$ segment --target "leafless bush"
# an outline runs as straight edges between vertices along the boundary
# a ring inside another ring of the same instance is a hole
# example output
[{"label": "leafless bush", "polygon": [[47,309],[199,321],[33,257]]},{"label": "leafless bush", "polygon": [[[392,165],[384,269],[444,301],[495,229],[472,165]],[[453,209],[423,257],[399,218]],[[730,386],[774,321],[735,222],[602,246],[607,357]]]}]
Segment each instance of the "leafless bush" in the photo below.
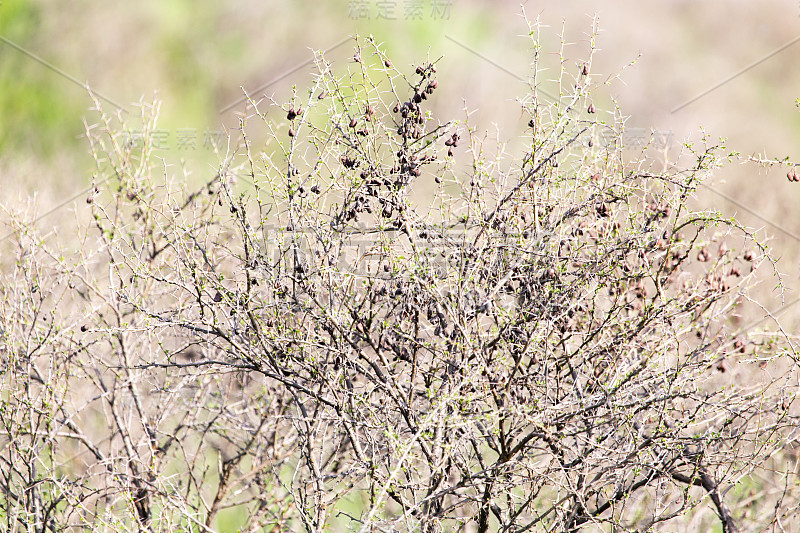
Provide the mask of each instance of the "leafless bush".
[{"label": "leafless bush", "polygon": [[[621,116],[601,121],[591,99],[591,60],[560,72],[557,103],[539,100],[535,76],[523,105],[525,155],[492,154],[468,122],[437,122],[425,105],[439,90],[435,64],[425,63],[407,76],[369,39],[355,41],[356,57],[344,68],[319,59],[315,85],[285,104],[253,100],[214,177],[195,190],[154,157],[150,140],[158,107],[142,105],[143,143],[125,143],[124,124],[102,112],[86,132],[96,161],[95,190],[86,199],[92,222],[63,230],[81,243],[71,251],[52,246],[27,223],[15,222],[18,245],[2,276],[1,351],[0,518],[8,531],[104,530],[391,531],[644,531],[688,523],[700,530],[720,524],[725,532],[782,528],[798,518],[795,466],[782,449],[796,437],[797,355],[787,334],[751,334],[736,324],[762,265],[772,268],[767,251],[737,221],[688,208],[697,185],[728,157],[722,144],[687,147],[695,165],[680,171],[659,171],[623,157]],[[252,121],[267,127],[270,139],[265,148],[248,137]],[[595,147],[598,135],[616,142]]]}]

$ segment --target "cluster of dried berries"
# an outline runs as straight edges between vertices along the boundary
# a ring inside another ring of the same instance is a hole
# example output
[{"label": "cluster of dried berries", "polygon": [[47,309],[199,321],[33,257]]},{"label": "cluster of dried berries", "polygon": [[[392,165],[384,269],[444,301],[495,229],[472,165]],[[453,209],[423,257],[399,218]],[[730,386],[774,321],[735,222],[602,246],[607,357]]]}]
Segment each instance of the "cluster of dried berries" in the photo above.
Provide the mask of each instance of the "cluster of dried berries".
[{"label": "cluster of dried berries", "polygon": [[652,214],[654,218],[664,218],[668,217],[671,213],[671,207],[667,206],[660,205],[654,202],[650,202],[652,203],[648,203],[648,209]]},{"label": "cluster of dried berries", "polygon": [[393,167],[392,173],[397,174],[409,174],[412,176],[417,177],[421,175],[420,165],[427,162],[435,159],[435,156],[425,156],[421,159],[415,154],[406,152],[406,150],[400,150],[397,152],[398,164]]},{"label": "cluster of dried berries", "polygon": [[345,219],[348,221],[353,220],[358,223],[361,213],[365,212],[371,214],[373,213],[372,204],[370,198],[362,194],[356,194],[352,202],[349,204],[350,206],[345,215]]},{"label": "cluster of dried berries", "polygon": [[458,146],[458,144],[460,137],[458,133],[453,133],[451,137],[445,142],[445,146],[449,147],[447,153],[448,157],[453,157],[453,148]]},{"label": "cluster of dried berries", "polygon": [[295,119],[298,116],[302,115],[303,111],[302,107],[300,107],[296,109],[293,107],[288,111],[287,115],[287,119],[291,121]]},{"label": "cluster of dried berries", "polygon": [[404,138],[418,139],[423,135],[424,131],[422,127],[424,120],[420,107],[420,103],[433,93],[438,86],[438,82],[430,77],[436,72],[435,66],[431,64],[425,67],[417,67],[416,72],[421,78],[414,88],[413,94],[409,100],[401,105],[398,104],[393,107],[393,113],[400,113],[403,120],[396,132]]},{"label": "cluster of dried berries", "polygon": [[792,168],[787,173],[787,177],[790,182],[796,182],[800,181],[800,174],[799,176],[796,168]]},{"label": "cluster of dried berries", "polygon": [[342,155],[340,159],[341,162],[345,168],[350,169],[357,167],[359,164],[358,160],[350,157],[346,155]]}]

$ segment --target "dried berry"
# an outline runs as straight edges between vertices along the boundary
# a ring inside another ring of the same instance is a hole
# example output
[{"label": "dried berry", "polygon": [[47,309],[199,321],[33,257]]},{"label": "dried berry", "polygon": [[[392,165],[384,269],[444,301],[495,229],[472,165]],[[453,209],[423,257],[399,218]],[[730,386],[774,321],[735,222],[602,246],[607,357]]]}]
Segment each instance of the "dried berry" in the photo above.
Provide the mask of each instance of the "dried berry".
[{"label": "dried berry", "polygon": [[734,348],[737,350],[741,353],[745,353],[746,351],[746,347],[744,342],[741,338],[737,338],[734,343]]},{"label": "dried berry", "polygon": [[587,110],[588,113],[592,114],[596,112],[595,106],[592,104],[590,104]]},{"label": "dried berry", "polygon": [[323,90],[318,96],[317,98],[320,100],[325,98],[327,94],[326,95],[326,91]]},{"label": "dried berry", "polygon": [[293,128],[290,128],[288,132],[288,134],[290,137],[294,137],[295,136],[295,132]]},{"label": "dried berry", "polygon": [[288,111],[287,115],[287,119],[290,120],[290,121],[295,119],[298,114],[294,108],[292,108]]},{"label": "dried berry", "polygon": [[349,124],[350,129],[351,128],[355,128],[357,124],[357,120],[354,118],[352,118]]},{"label": "dried berry", "polygon": [[399,107],[396,103],[392,110],[394,113],[398,113],[399,109]]},{"label": "dried berry", "polygon": [[582,75],[586,76],[589,73],[588,64],[584,64],[581,71]]},{"label": "dried berry", "polygon": [[535,128],[535,123],[534,119],[532,119],[528,122],[528,126],[532,128]]},{"label": "dried berry", "polygon": [[320,193],[320,189],[319,185],[315,184],[310,188],[310,191],[315,194],[319,194]]},{"label": "dried berry", "polygon": [[384,64],[386,68],[390,68],[392,65],[391,61],[388,59],[387,58],[384,62]]},{"label": "dried berry", "polygon": [[791,182],[796,182],[800,181],[800,177],[798,174],[796,169],[792,168],[787,174],[787,179]]}]

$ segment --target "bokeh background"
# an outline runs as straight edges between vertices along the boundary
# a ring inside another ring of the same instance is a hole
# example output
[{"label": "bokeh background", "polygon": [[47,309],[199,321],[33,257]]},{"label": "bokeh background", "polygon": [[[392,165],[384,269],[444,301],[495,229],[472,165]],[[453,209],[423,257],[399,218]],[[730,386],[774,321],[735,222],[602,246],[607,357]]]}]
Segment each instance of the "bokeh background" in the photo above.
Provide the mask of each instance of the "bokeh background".
[{"label": "bokeh background", "polygon": [[[323,50],[334,63],[351,61],[353,50],[347,36],[371,34],[384,45],[395,64],[412,73],[417,63],[438,59],[440,86],[430,105],[441,119],[463,119],[468,109],[470,124],[512,142],[526,122],[517,99],[524,96],[532,65],[526,19],[541,22],[543,47],[540,80],[557,74],[562,45],[569,69],[577,69],[588,53],[594,23],[599,29],[591,68],[601,113],[611,113],[618,103],[631,132],[652,131],[671,137],[670,154],[677,162],[681,143],[698,139],[703,134],[726,138],[729,150],[761,158],[800,161],[800,4],[797,0],[545,1],[455,0],[271,1],[143,0],[136,2],[5,0],[0,5],[0,179],[4,216],[21,209],[43,228],[63,226],[80,203],[91,180],[92,165],[83,132],[96,118],[84,83],[102,96],[106,112],[119,108],[135,123],[137,101],[162,101],[159,125],[165,140],[159,153],[167,165],[187,168],[197,180],[208,180],[219,162],[210,145],[220,133],[238,127],[243,92],[287,102],[295,85],[302,93],[312,78],[312,50]],[[769,169],[734,161],[698,192],[696,205],[735,216],[770,239],[789,291],[783,296],[766,286],[769,309],[785,308],[786,327],[796,327],[800,304],[794,307],[800,270],[800,184],[786,180],[786,167]]]}]

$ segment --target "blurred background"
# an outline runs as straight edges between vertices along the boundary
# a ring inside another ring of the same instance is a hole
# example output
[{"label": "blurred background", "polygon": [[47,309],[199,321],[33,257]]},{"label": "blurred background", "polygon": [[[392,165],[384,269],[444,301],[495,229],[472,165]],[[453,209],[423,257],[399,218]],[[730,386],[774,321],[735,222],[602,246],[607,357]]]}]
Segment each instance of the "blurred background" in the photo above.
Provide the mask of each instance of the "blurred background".
[{"label": "blurred background", "polygon": [[[137,101],[161,100],[159,153],[167,165],[185,165],[202,182],[212,177],[219,160],[212,148],[222,133],[238,125],[243,93],[287,102],[294,84],[303,95],[311,79],[313,50],[327,50],[326,57],[335,62],[352,61],[353,47],[347,36],[372,34],[398,66],[411,75],[419,62],[438,59],[440,86],[430,106],[441,120],[463,119],[469,109],[471,124],[509,141],[526,127],[517,99],[524,96],[532,62],[527,19],[543,24],[540,81],[556,75],[562,45],[569,69],[576,71],[587,57],[594,23],[598,24],[591,74],[601,88],[596,92],[598,112],[612,118],[615,102],[627,118],[629,141],[653,131],[667,139],[670,156],[679,154],[681,143],[698,139],[704,131],[713,138],[726,137],[728,150],[759,158],[800,160],[800,2],[796,0],[651,0],[635,2],[456,0],[270,1],[144,0],[134,3],[73,1],[5,0],[0,5],[0,179],[3,207],[33,211],[43,229],[63,223],[86,194],[93,166],[83,132],[96,118],[84,83],[97,92],[107,112],[119,109],[135,123]],[[787,308],[787,317],[800,316],[800,305],[794,306],[800,273],[800,184],[786,180],[787,167],[767,169],[734,161],[699,191],[695,206],[728,213],[769,237],[790,291],[782,302],[776,293],[769,309]]]}]

